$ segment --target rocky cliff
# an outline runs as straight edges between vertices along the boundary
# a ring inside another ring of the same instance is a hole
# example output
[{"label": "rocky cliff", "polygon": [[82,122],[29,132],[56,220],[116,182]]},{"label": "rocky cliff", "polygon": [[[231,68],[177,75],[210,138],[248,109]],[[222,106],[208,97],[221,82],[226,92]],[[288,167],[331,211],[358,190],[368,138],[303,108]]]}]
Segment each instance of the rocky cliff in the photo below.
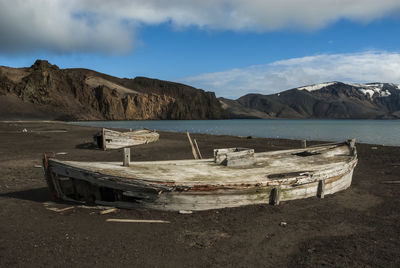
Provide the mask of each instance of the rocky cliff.
[{"label": "rocky cliff", "polygon": [[185,85],[161,80],[138,77],[134,79],[121,79],[85,69],[60,69],[56,66],[42,60],[38,60],[30,68],[18,68],[0,67],[0,110],[2,119],[30,118],[76,120],[106,120],[159,119],[214,119],[225,118],[225,114],[213,92],[208,92]]}]

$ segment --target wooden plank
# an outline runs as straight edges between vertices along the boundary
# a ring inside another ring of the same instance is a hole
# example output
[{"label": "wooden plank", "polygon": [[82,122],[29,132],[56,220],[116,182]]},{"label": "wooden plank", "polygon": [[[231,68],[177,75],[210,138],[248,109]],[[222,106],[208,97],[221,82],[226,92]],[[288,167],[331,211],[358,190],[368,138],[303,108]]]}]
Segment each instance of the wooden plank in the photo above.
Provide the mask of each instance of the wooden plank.
[{"label": "wooden plank", "polygon": [[194,139],[194,143],[195,145],[200,159],[202,159],[202,157],[201,153],[199,149],[199,147],[197,143],[196,139]]},{"label": "wooden plank", "polygon": [[128,219],[107,219],[106,222],[111,222],[128,223],[170,223],[169,221],[161,220],[146,220]]},{"label": "wooden plank", "polygon": [[188,131],[186,131],[187,136],[190,144],[191,145],[192,153],[194,157],[195,160],[196,158],[196,160],[200,158],[198,156],[196,150],[191,139],[190,135]]}]

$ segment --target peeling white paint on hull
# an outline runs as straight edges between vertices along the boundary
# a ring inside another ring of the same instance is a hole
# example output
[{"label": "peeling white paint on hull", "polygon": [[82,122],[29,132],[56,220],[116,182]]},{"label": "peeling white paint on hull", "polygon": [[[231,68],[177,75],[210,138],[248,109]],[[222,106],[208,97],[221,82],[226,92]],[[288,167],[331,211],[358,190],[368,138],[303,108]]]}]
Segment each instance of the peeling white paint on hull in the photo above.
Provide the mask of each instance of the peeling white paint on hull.
[{"label": "peeling white paint on hull", "polygon": [[258,153],[254,153],[254,164],[244,167],[218,165],[213,159],[193,160],[131,162],[129,167],[122,166],[120,162],[86,162],[62,161],[45,157],[43,162],[47,182],[54,198],[71,201],[128,208],[141,207],[162,210],[205,210],[256,204],[278,204],[282,201],[318,196],[322,198],[326,195],[347,189],[351,184],[353,170],[357,163],[357,153],[353,142],[345,142],[298,149]]}]

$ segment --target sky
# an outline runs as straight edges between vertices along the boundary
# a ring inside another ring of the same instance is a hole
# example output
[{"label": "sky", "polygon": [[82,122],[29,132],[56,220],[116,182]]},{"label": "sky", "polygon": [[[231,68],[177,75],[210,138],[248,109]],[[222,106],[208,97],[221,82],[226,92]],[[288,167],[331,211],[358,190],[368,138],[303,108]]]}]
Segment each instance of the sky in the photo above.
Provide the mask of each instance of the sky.
[{"label": "sky", "polygon": [[173,0],[12,0],[0,0],[0,66],[23,67],[32,65],[36,59],[44,59],[63,68],[87,68],[119,77],[133,78],[137,76],[143,76],[184,83],[202,89],[215,92],[218,97],[237,98],[248,93],[270,94],[296,87],[330,81],[355,82],[359,83],[376,82],[400,83],[400,0]]}]

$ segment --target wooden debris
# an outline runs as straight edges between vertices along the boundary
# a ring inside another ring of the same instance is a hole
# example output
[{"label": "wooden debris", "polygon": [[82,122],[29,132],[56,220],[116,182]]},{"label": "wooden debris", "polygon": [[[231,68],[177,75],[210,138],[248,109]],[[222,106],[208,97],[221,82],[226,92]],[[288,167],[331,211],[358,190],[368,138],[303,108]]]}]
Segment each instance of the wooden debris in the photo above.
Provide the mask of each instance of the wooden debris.
[{"label": "wooden debris", "polygon": [[179,210],[179,214],[192,214],[193,212],[194,211],[188,210]]},{"label": "wooden debris", "polygon": [[72,207],[60,208],[50,207],[46,207],[46,209],[56,212],[62,212],[70,210],[74,208],[74,206],[70,206]]},{"label": "wooden debris", "polygon": [[187,136],[192,149],[192,154],[193,152],[194,159],[196,159],[196,160],[200,158],[198,156],[195,148],[189,133],[190,132],[186,131]]},{"label": "wooden debris", "polygon": [[109,214],[110,213],[116,212],[119,210],[116,208],[111,208],[109,209],[103,210],[99,212],[101,215]]},{"label": "wooden debris", "polygon": [[128,219],[107,219],[106,222],[113,222],[130,223],[170,223],[169,221],[159,220],[146,220]]},{"label": "wooden debris", "polygon": [[380,183],[387,184],[400,184],[400,181],[398,180],[396,181],[383,181]]},{"label": "wooden debris", "polygon": [[374,150],[378,149],[378,147],[371,147],[372,150]]},{"label": "wooden debris", "polygon": [[69,153],[65,152],[57,152],[56,155],[66,155]]},{"label": "wooden debris", "polygon": [[196,139],[194,139],[194,143],[195,145],[200,159],[202,159],[202,156],[197,143]]},{"label": "wooden debris", "polygon": [[42,168],[42,165],[34,165],[34,168]]}]

